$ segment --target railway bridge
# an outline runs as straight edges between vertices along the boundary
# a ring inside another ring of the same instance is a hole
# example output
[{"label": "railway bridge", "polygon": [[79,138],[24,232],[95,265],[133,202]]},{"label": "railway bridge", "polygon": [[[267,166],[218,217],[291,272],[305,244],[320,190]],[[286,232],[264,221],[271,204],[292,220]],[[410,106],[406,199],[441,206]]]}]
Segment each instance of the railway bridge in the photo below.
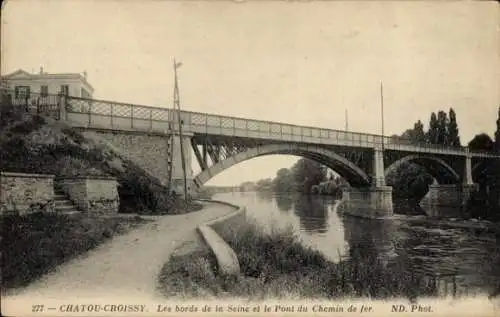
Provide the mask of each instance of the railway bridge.
[{"label": "railway bridge", "polygon": [[[13,100],[14,104],[36,105],[38,109],[55,113],[56,117],[83,131],[87,135],[107,142],[140,165],[164,184],[177,192],[182,192],[184,187],[184,177],[182,169],[181,141],[187,170],[187,187],[193,193],[216,175],[241,162],[266,155],[280,154],[295,155],[315,160],[334,170],[347,180],[351,187],[344,197],[349,201],[354,201],[370,206],[365,217],[376,218],[392,215],[392,188],[386,184],[386,175],[404,162],[414,162],[424,167],[436,180],[425,199],[431,204],[450,206],[462,205],[467,199],[479,176],[500,160],[500,155],[482,152],[472,152],[466,147],[445,147],[428,144],[418,144],[414,142],[379,135],[234,117],[187,111],[178,112],[168,108],[148,106],[66,96],[31,96],[29,100]],[[195,175],[191,168],[193,158],[199,165],[202,171]],[[182,138],[179,132],[179,125],[182,125]]]}]

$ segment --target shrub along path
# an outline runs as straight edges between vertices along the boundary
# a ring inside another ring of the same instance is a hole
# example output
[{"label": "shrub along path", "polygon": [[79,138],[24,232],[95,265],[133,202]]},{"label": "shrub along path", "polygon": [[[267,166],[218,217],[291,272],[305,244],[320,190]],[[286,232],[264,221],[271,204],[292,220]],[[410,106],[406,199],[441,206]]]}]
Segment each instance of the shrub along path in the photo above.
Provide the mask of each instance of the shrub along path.
[{"label": "shrub along path", "polygon": [[178,215],[149,217],[157,220],[146,224],[122,236],[118,236],[82,256],[62,265],[53,273],[47,275],[27,287],[5,295],[18,298],[25,297],[51,300],[113,297],[153,299],[162,297],[157,291],[158,277],[163,266],[168,260],[170,256],[178,247],[196,239],[196,226],[200,224],[234,211],[232,207],[214,203],[203,202],[204,208],[200,211]]}]

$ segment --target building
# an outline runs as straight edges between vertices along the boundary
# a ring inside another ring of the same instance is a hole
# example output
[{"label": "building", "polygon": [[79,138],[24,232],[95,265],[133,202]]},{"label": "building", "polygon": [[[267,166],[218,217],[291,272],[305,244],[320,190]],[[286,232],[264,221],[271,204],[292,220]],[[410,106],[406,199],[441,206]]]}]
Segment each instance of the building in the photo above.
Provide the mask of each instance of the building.
[{"label": "building", "polygon": [[39,73],[30,73],[24,70],[20,69],[12,73],[2,76],[2,88],[10,90],[14,93],[14,98],[18,99],[26,98],[30,99],[35,95],[41,97],[51,95],[56,95],[62,93],[69,96],[87,98],[91,99],[93,95],[94,90],[87,80],[87,75],[85,71],[83,74],[77,73],[45,73],[41,67]]}]

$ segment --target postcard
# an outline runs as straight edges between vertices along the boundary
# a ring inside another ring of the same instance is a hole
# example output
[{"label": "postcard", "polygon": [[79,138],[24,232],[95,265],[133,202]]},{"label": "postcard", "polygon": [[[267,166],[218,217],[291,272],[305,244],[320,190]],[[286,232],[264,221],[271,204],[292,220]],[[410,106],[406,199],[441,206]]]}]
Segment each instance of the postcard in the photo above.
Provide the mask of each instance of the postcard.
[{"label": "postcard", "polygon": [[3,3],[1,19],[0,194],[2,316],[500,316],[500,6],[495,1],[145,1],[11,0]]}]

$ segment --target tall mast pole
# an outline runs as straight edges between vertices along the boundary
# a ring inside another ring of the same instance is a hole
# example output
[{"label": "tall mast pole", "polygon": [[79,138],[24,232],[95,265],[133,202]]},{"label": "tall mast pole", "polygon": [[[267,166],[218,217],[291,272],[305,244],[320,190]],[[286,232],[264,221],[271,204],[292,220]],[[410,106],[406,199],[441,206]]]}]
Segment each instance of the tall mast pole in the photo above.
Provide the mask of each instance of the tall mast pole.
[{"label": "tall mast pole", "polygon": [[382,142],[382,150],[384,150],[385,135],[384,128],[384,109],[383,90],[383,84],[381,80],[380,83],[380,90],[381,108],[381,124]]},{"label": "tall mast pole", "polygon": [[180,97],[178,83],[177,69],[183,64],[181,63],[177,63],[174,57],[174,74],[175,78],[174,91],[174,103],[177,109],[177,116],[178,120],[180,144],[181,158],[181,163],[183,172],[184,188],[184,195],[186,207],[188,203],[188,198],[187,181],[185,161],[183,138],[182,129],[182,125],[180,105]]},{"label": "tall mast pole", "polygon": [[348,111],[349,110],[345,109],[345,130],[347,133],[348,129]]}]

